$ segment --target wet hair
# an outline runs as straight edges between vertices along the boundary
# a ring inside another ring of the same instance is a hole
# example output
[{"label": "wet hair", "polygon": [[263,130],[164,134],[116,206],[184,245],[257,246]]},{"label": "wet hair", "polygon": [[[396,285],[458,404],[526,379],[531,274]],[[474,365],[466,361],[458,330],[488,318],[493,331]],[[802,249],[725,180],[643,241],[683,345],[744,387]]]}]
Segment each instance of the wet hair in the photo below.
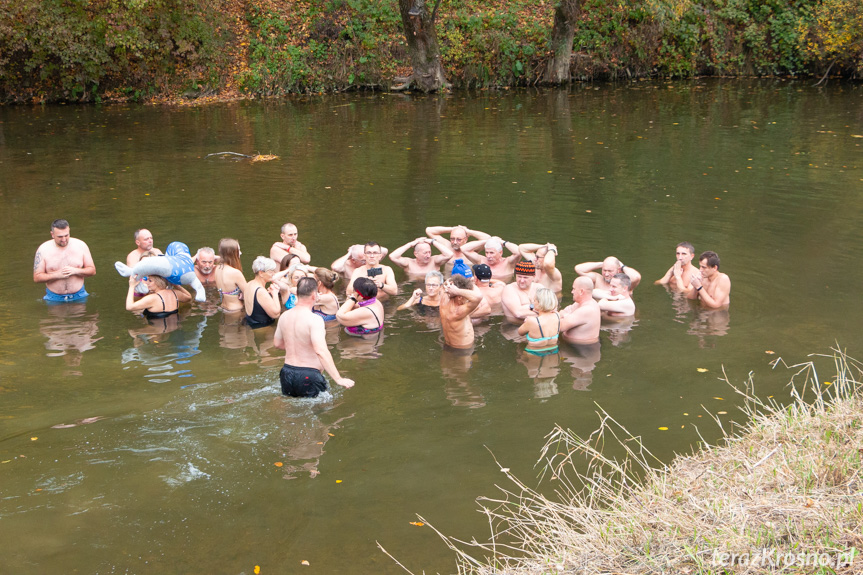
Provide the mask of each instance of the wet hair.
[{"label": "wet hair", "polygon": [[198,254],[199,253],[203,255],[210,255],[214,257],[215,257],[215,251],[210,247],[203,247],[198,250]]},{"label": "wet hair", "polygon": [[52,232],[55,229],[65,229],[69,228],[69,222],[64,219],[57,219],[52,222],[51,228]]},{"label": "wet hair", "polygon": [[221,262],[221,265],[227,265],[242,271],[242,265],[240,259],[240,252],[238,240],[231,238],[224,238],[220,240],[218,249]]},{"label": "wet hair", "polygon": [[484,249],[487,250],[491,249],[497,251],[503,251],[503,246],[501,242],[493,238],[487,241],[484,246]]},{"label": "wet hair", "polygon": [[281,260],[279,266],[280,271],[282,271],[289,268],[291,264],[291,260],[295,258],[299,258],[298,254],[292,254],[288,253]]},{"label": "wet hair", "polygon": [[443,274],[438,271],[434,270],[427,273],[425,277],[426,284],[430,278],[437,278],[439,283],[443,285],[444,279]]},{"label": "wet hair", "polygon": [[329,290],[332,290],[339,277],[337,273],[325,268],[319,267],[314,270],[314,278]]},{"label": "wet hair", "polygon": [[317,289],[317,282],[314,278],[308,277],[304,277],[299,280],[297,286],[297,298],[305,298],[310,296],[316,293]]},{"label": "wet hair", "polygon": [[378,292],[378,288],[374,281],[366,277],[359,277],[354,281],[353,288],[358,293],[366,300],[376,297]]},{"label": "wet hair", "polygon": [[699,257],[699,263],[703,260],[707,259],[707,265],[718,269],[720,265],[720,259],[717,253],[712,251],[704,251]]},{"label": "wet hair", "polygon": [[453,274],[450,279],[455,286],[460,289],[472,289],[472,282],[467,277],[457,274]]},{"label": "wet hair", "polygon": [[616,273],[611,279],[618,279],[623,287],[625,287],[628,291],[631,290],[631,278],[627,274],[623,273]]},{"label": "wet hair", "polygon": [[253,273],[257,274],[263,272],[271,271],[275,271],[277,267],[275,261],[270,258],[263,256],[257,256],[252,265],[252,269]]},{"label": "wet hair", "polygon": [[295,228],[297,227],[293,224],[289,222],[287,223],[285,223],[281,228],[281,233],[287,233],[286,230],[289,226],[291,226]]},{"label": "wet hair", "polygon": [[685,241],[680,243],[675,247],[682,247],[686,249],[693,255],[695,254],[695,249],[693,245],[689,242]]},{"label": "wet hair", "polygon": [[535,295],[535,310],[541,312],[548,312],[556,310],[558,306],[558,299],[554,292],[547,288],[543,287],[537,289]]},{"label": "wet hair", "polygon": [[152,274],[147,277],[158,285],[159,289],[168,289],[168,282],[163,276]]},{"label": "wet hair", "polygon": [[365,253],[365,248],[374,247],[376,246],[380,248],[380,244],[374,241],[368,241],[364,246],[364,251]]}]

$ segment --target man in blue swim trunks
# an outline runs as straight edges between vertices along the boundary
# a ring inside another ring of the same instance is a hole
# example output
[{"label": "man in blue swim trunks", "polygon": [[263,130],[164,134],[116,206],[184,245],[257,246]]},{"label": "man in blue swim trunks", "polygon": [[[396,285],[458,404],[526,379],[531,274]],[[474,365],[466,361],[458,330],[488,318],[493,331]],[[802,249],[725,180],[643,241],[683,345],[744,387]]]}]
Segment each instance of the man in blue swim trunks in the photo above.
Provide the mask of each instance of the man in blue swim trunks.
[{"label": "man in blue swim trunks", "polygon": [[95,275],[96,269],[89,249],[85,242],[70,236],[70,226],[66,220],[59,219],[52,222],[51,231],[52,240],[44,242],[38,249],[35,256],[33,272],[34,283],[46,283],[46,294],[43,299],[49,302],[71,302],[83,300],[89,295],[84,288],[84,278]]},{"label": "man in blue swim trunks", "polygon": [[324,320],[311,311],[316,302],[317,283],[314,278],[300,278],[297,287],[297,301],[294,307],[281,314],[274,337],[274,346],[285,351],[285,364],[280,373],[281,390],[283,394],[296,397],[314,397],[327,389],[327,383],[321,370],[325,371],[337,384],[346,388],[354,387],[354,381],[341,376],[335,365],[327,345]]}]

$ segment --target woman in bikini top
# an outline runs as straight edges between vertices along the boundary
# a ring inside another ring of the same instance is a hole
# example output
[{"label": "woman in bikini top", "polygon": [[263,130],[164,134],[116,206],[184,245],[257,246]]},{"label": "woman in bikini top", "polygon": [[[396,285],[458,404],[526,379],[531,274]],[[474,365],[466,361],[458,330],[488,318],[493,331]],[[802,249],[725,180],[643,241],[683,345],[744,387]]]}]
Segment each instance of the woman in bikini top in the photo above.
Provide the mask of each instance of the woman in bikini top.
[{"label": "woman in bikini top", "polygon": [[359,277],[354,282],[354,288],[356,295],[348,298],[335,315],[341,325],[345,326],[345,331],[353,335],[362,335],[378,333],[383,328],[384,312],[383,306],[376,298],[378,289],[374,281],[366,277]]},{"label": "woman in bikini top", "polygon": [[323,318],[325,322],[335,321],[337,312],[340,306],[338,299],[333,289],[339,277],[339,275],[328,269],[319,267],[314,270],[314,277],[317,283],[317,302],[311,311]]},{"label": "woman in bikini top", "polygon": [[219,244],[220,264],[216,267],[215,278],[218,291],[221,297],[220,308],[224,311],[239,311],[243,309],[243,304],[241,297],[246,287],[246,281],[242,272],[242,265],[240,259],[241,251],[237,240],[230,238],[223,238]]},{"label": "woman in bikini top", "polygon": [[554,353],[558,351],[558,340],[560,329],[560,318],[557,311],[558,303],[556,295],[549,288],[537,288],[534,298],[533,307],[538,316],[525,318],[524,322],[518,329],[519,335],[525,335],[528,341],[526,351],[533,353]]},{"label": "woman in bikini top", "polygon": [[[130,277],[126,301],[126,310],[140,312],[149,319],[158,318],[164,318],[178,313],[178,302],[190,302],[192,298],[191,294],[181,286],[177,286],[173,289],[169,289],[167,280],[161,276],[151,275],[138,279],[134,276]],[[149,290],[149,294],[135,301],[135,287],[139,281],[143,281]]]}]

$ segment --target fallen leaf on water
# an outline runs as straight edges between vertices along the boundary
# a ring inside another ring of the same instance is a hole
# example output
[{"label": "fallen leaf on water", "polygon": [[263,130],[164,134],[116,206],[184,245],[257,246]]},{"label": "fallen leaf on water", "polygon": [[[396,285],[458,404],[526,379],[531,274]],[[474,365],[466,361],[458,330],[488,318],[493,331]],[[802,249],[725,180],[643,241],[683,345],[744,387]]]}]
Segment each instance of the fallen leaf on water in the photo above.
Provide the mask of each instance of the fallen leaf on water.
[{"label": "fallen leaf on water", "polygon": [[5,461],[0,461],[0,464],[3,464],[8,463],[12,460],[3,460]]},{"label": "fallen leaf on water", "polygon": [[39,438],[37,437],[31,437],[31,439],[30,437],[31,441],[35,441]]},{"label": "fallen leaf on water", "polygon": [[283,462],[276,462],[273,464],[277,467],[281,467],[283,466]]},{"label": "fallen leaf on water", "polygon": [[337,485],[338,483],[342,483],[342,480],[336,480]]},{"label": "fallen leaf on water", "polygon": [[815,502],[812,499],[808,498],[807,498],[805,503],[805,507],[810,507],[814,506]]},{"label": "fallen leaf on water", "polygon": [[334,437],[334,434],[330,433],[327,434],[331,437]]},{"label": "fallen leaf on water", "polygon": [[771,350],[766,350],[765,353],[768,354],[772,355],[776,353],[775,352]]},{"label": "fallen leaf on water", "polygon": [[725,411],[718,411],[717,413],[721,415],[724,415],[728,413]]},{"label": "fallen leaf on water", "polygon": [[685,412],[684,411],[683,415],[687,416],[690,414]]},{"label": "fallen leaf on water", "polygon": [[822,383],[825,383],[823,384],[828,386],[832,384],[832,382],[826,381]]},{"label": "fallen leaf on water", "polygon": [[422,522],[410,522],[411,525],[418,526],[424,526],[424,523]]},{"label": "fallen leaf on water", "polygon": [[713,399],[720,400],[725,400],[721,397],[713,397]]},{"label": "fallen leaf on water", "polygon": [[303,560],[302,562],[301,560],[301,564],[307,566],[311,564],[306,560]]},{"label": "fallen leaf on water", "polygon": [[856,138],[863,138],[863,135],[851,135],[851,137]]},{"label": "fallen leaf on water", "polygon": [[697,371],[700,372],[708,372],[708,369],[706,368],[697,368]]},{"label": "fallen leaf on water", "polygon": [[256,565],[253,571],[255,575],[259,575],[260,573],[260,566]]},{"label": "fallen leaf on water", "polygon": [[664,427],[660,427],[657,429],[664,431],[668,430],[668,427],[662,426]]}]

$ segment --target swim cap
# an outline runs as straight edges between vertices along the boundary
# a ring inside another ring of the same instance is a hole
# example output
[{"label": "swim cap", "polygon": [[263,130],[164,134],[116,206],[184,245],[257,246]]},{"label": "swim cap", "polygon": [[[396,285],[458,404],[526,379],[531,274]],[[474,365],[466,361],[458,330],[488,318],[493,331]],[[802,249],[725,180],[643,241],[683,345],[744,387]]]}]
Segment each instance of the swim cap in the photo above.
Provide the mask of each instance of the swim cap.
[{"label": "swim cap", "polygon": [[471,267],[476,278],[483,281],[492,279],[492,271],[490,267],[486,264],[477,264]]},{"label": "swim cap", "polygon": [[465,264],[463,259],[456,259],[453,266],[452,270],[451,275],[461,275],[467,278],[472,278],[473,274],[470,268]]},{"label": "swim cap", "polygon": [[535,265],[532,261],[526,260],[522,260],[516,264],[515,271],[515,275],[525,275],[534,276],[536,271]]}]

